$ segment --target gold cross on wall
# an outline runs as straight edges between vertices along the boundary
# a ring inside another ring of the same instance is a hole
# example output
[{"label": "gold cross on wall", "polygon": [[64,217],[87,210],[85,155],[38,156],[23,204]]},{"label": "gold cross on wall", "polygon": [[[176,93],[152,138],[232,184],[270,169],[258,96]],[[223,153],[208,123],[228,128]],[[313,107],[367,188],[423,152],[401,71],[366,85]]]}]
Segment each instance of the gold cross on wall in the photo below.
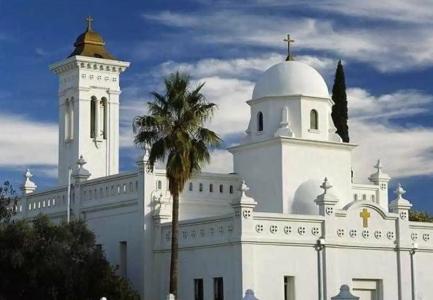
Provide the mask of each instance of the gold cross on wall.
[{"label": "gold cross on wall", "polygon": [[92,30],[92,22],[95,20],[90,16],[89,15],[86,19],[87,23],[87,30],[90,31]]},{"label": "gold cross on wall", "polygon": [[365,207],[360,214],[360,216],[363,220],[363,227],[367,228],[368,226],[368,219],[369,219],[371,215]]},{"label": "gold cross on wall", "polygon": [[293,56],[291,55],[290,48],[290,44],[295,42],[294,40],[290,38],[290,34],[289,34],[286,36],[288,37],[283,40],[283,41],[287,42],[288,48],[288,55],[286,59],[286,61],[288,61],[293,60]]}]

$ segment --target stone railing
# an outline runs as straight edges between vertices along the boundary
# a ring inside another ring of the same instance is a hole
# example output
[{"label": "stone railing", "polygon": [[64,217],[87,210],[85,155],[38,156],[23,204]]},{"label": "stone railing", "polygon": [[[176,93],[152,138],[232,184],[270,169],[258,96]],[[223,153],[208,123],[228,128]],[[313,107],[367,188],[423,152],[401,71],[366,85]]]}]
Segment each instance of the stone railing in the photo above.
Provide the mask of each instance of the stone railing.
[{"label": "stone railing", "polygon": [[[184,189],[181,195],[181,202],[193,202],[198,200],[215,201],[221,201],[229,203],[238,197],[237,190],[241,180],[239,176],[235,174],[224,174],[200,173],[199,175],[192,178],[186,182]],[[155,170],[155,190],[161,191],[165,197],[169,197],[168,186],[168,182],[164,171],[160,170]]]},{"label": "stone railing", "polygon": [[[179,228],[179,244],[180,248],[188,247],[229,243],[232,239],[234,222],[232,215],[215,218],[216,217],[197,219],[190,221],[181,221]],[[171,244],[171,222],[167,222],[160,225],[160,235],[159,240],[156,245],[156,249],[161,250],[169,249]]]},{"label": "stone railing", "polygon": [[23,218],[34,217],[40,213],[47,214],[58,213],[66,209],[67,203],[67,188],[68,187],[64,186],[53,189],[50,189],[42,192],[29,194],[22,197],[18,200],[17,207],[17,218]]},{"label": "stone railing", "polygon": [[92,202],[96,200],[101,200],[105,201],[111,199],[116,199],[117,201],[121,201],[124,199],[137,198],[138,182],[138,176],[137,172],[129,172],[91,180],[81,183],[80,190],[80,195],[81,203]]},{"label": "stone railing", "polygon": [[[99,205],[103,203],[120,202],[138,198],[137,189],[138,191],[138,177],[137,172],[129,172],[86,181],[77,185],[73,185],[71,189],[71,209],[74,209],[78,200],[81,207],[89,207],[93,205]],[[41,213],[53,216],[66,216],[67,206],[67,185],[53,189],[24,195],[18,200],[17,207],[17,213],[16,218],[32,218]]]}]

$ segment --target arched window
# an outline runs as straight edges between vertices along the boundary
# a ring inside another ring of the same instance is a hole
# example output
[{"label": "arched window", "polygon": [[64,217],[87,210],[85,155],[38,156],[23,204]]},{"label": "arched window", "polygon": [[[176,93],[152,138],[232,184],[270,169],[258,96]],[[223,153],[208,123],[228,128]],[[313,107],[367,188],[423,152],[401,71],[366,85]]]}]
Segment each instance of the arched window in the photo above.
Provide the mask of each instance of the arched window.
[{"label": "arched window", "polygon": [[159,180],[157,182],[157,189],[160,190],[162,189],[162,182],[163,181]]},{"label": "arched window", "polygon": [[233,194],[234,190],[233,189],[233,185],[230,185],[229,189],[229,193],[232,194]]},{"label": "arched window", "polygon": [[64,114],[64,134],[65,140],[67,140],[69,139],[69,135],[70,117],[70,104],[69,99],[66,99],[65,101]]},{"label": "arched window", "polygon": [[262,112],[258,112],[257,117],[257,131],[259,132],[263,131],[263,114]]},{"label": "arched window", "polygon": [[193,184],[191,181],[189,184],[189,191],[193,191]]},{"label": "arched window", "polygon": [[310,115],[310,129],[317,130],[318,128],[318,113],[315,109],[311,110]]},{"label": "arched window", "polygon": [[65,102],[64,112],[65,116],[64,121],[64,134],[65,140],[69,140],[73,139],[73,123],[74,115],[73,98],[69,99],[66,99]]},{"label": "arched window", "polygon": [[223,193],[223,187],[222,183],[219,187],[219,192],[222,193]]},{"label": "arched window", "polygon": [[101,124],[103,140],[107,138],[107,115],[108,105],[107,98],[103,97],[101,101],[102,117],[102,124]]},{"label": "arched window", "polygon": [[213,184],[210,184],[209,187],[209,192],[211,192],[212,194],[213,190]]},{"label": "arched window", "polygon": [[97,126],[97,99],[94,95],[93,97],[92,95],[90,105],[91,105],[90,110],[90,134],[91,138],[96,138]]},{"label": "arched window", "polygon": [[74,98],[72,97],[69,102],[69,139],[71,139],[71,141],[74,137]]},{"label": "arched window", "polygon": [[199,185],[199,192],[202,192],[203,190],[203,185],[201,182]]}]

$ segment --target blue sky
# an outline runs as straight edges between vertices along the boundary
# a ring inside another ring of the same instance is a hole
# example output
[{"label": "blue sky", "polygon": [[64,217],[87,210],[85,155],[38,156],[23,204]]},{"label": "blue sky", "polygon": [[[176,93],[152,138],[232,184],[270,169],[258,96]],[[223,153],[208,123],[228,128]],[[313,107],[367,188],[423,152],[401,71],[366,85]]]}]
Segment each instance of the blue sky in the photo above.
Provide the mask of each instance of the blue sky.
[{"label": "blue sky", "polygon": [[[144,103],[149,97],[149,92],[160,88],[161,78],[178,69],[190,72],[195,81],[206,81],[205,92],[209,99],[217,103],[220,109],[210,125],[224,136],[226,146],[235,143],[247,126],[248,108],[244,101],[250,98],[255,79],[268,67],[284,58],[286,47],[282,40],[288,32],[295,39],[294,52],[298,60],[307,62],[319,70],[331,88],[336,64],[339,58],[344,61],[349,99],[350,126],[352,141],[360,145],[353,155],[356,180],[364,183],[378,157],[382,158],[385,169],[393,178],[391,188],[401,181],[407,191],[406,197],[412,201],[417,209],[433,212],[433,200],[429,189],[433,184],[433,46],[433,20],[433,5],[430,1],[374,0],[356,1],[291,1],[269,0],[241,1],[101,1],[97,0],[55,1],[0,0],[0,181],[8,179],[17,186],[21,185],[24,169],[30,166],[36,183],[42,188],[55,184],[57,157],[57,78],[48,69],[48,65],[63,59],[72,51],[75,38],[84,30],[86,15],[92,15],[95,20],[94,27],[104,38],[110,51],[116,56],[133,64],[120,80],[123,90],[121,98],[121,170],[132,169],[138,152],[131,143],[131,119],[136,115],[144,112]],[[215,153],[211,170],[230,171],[230,156],[222,149]]]}]

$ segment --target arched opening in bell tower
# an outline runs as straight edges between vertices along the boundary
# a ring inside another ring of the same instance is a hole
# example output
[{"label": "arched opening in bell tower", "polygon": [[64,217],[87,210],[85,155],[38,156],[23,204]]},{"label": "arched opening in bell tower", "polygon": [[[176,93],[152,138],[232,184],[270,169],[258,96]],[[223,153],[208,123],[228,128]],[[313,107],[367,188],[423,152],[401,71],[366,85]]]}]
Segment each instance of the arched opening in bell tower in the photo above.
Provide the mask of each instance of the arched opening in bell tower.
[{"label": "arched opening in bell tower", "polygon": [[263,130],[263,114],[262,112],[258,112],[257,117],[257,130],[258,132],[262,132]]},{"label": "arched opening in bell tower", "polygon": [[317,130],[318,130],[318,113],[314,108],[310,113],[310,129]]}]

